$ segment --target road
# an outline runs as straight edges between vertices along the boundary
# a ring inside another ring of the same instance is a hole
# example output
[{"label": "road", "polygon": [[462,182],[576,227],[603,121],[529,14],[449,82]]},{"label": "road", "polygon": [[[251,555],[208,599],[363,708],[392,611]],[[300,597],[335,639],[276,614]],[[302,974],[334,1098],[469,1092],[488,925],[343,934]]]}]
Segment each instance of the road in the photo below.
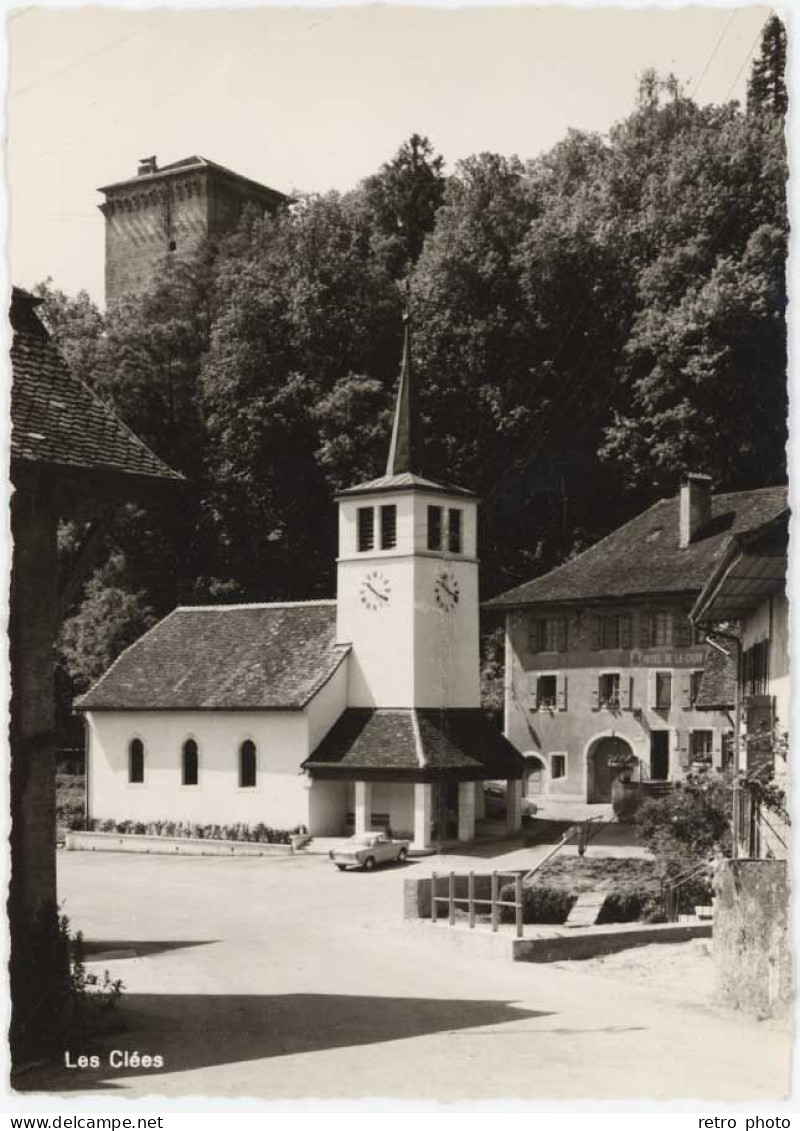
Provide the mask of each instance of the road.
[{"label": "road", "polygon": [[[266,859],[183,858],[60,852],[59,881],[63,909],[101,959],[89,968],[123,978],[126,989],[115,1022],[121,1029],[71,1050],[73,1062],[81,1054],[100,1054],[101,1068],[63,1070],[54,1077],[29,1073],[24,1087],[135,1097],[146,1095],[284,1098],[374,1096],[445,1100],[498,1098],[685,1098],[732,1101],[776,1099],[787,1091],[790,1040],[784,1032],[735,1017],[656,1000],[641,986],[558,967],[503,962],[431,944],[426,931],[402,924],[402,879],[433,867],[431,859],[372,873],[339,873],[322,857]],[[163,1070],[110,1068],[106,1061],[111,1048],[164,1057]]]}]

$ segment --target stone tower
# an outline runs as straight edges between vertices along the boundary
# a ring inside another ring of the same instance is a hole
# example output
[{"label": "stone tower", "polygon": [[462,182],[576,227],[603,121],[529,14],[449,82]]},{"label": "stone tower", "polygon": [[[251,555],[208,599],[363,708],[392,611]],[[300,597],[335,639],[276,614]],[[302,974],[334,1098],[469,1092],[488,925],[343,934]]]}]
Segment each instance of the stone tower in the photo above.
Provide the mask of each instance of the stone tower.
[{"label": "stone tower", "polygon": [[286,195],[242,176],[202,157],[192,156],[159,168],[155,156],[140,160],[137,176],[100,188],[106,199],[99,207],[105,217],[106,250],[105,263],[105,296],[107,304],[145,287],[170,261],[190,259],[206,238],[216,238],[235,231],[244,208],[250,204],[263,213],[273,214],[291,201]]}]

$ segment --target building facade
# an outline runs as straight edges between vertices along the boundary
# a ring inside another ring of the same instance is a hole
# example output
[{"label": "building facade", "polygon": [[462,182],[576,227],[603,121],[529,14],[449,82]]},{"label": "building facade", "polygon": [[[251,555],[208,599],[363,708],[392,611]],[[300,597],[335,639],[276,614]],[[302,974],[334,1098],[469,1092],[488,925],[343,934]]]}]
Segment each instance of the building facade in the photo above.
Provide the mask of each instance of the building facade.
[{"label": "building facade", "polygon": [[736,633],[721,639],[736,659],[735,717],[738,731],[736,738],[736,766],[743,778],[736,832],[747,855],[788,859],[789,827],[785,812],[769,810],[759,799],[759,786],[771,783],[786,796],[789,786],[788,763],[788,736],[790,716],[789,607],[786,585],[788,555],[789,507],[750,530],[730,540],[697,599],[691,614],[694,624],[719,632],[719,625],[737,624]]},{"label": "building facade", "polygon": [[[567,564],[488,602],[487,608],[505,613],[505,734],[526,759],[525,789],[529,795],[592,803],[611,801],[614,779],[624,775],[640,781],[669,782],[684,776],[694,766],[724,767],[733,761],[734,701],[730,680],[719,680],[720,651],[688,617],[706,576],[733,533],[754,526],[762,516],[785,505],[785,488],[712,496],[708,479],[691,475],[677,498],[663,500]],[[713,697],[703,688],[712,673],[718,691]]]},{"label": "building facade", "polygon": [[260,823],[287,830],[302,825],[313,835],[334,835],[380,827],[411,838],[419,850],[446,839],[472,840],[483,813],[484,781],[506,782],[506,829],[514,832],[520,826],[520,785],[524,766],[513,746],[487,719],[480,708],[478,620],[477,498],[462,488],[434,483],[421,474],[408,328],[387,475],[351,488],[339,496],[339,548],[336,601],[179,608],[128,649],[76,705],[87,717],[88,816],[95,819],[176,820],[199,824]]},{"label": "building facade", "polygon": [[192,156],[159,168],[155,156],[140,160],[137,176],[100,188],[106,199],[99,207],[105,218],[105,295],[107,304],[143,289],[172,263],[190,261],[207,239],[215,239],[235,231],[246,207],[251,206],[260,214],[274,214],[291,201],[284,194],[242,176],[202,157]]}]

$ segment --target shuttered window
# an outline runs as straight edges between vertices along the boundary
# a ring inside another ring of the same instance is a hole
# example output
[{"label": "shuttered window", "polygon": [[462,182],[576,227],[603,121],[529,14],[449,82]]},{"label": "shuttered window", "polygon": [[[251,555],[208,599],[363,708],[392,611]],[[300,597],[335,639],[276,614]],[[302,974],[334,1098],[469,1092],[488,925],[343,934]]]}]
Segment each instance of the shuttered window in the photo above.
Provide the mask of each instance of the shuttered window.
[{"label": "shuttered window", "polygon": [[710,730],[692,730],[690,738],[690,758],[692,762],[706,763],[710,764],[712,760],[712,752],[713,732]]},{"label": "shuttered window", "polygon": [[427,546],[429,550],[442,550],[442,508],[438,506],[429,505],[427,509]]},{"label": "shuttered window", "polygon": [[363,507],[357,509],[358,545],[358,552],[364,552],[374,549],[374,509],[371,507]]},{"label": "shuttered window", "polygon": [[627,614],[605,614],[598,617],[598,622],[596,634],[597,645],[598,649],[629,649],[631,645],[631,617]]},{"label": "shuttered window", "polygon": [[551,617],[549,618],[538,618],[529,621],[529,650],[534,653],[547,652],[560,652],[566,650],[566,617]]},{"label": "shuttered window", "polygon": [[655,706],[657,709],[666,710],[670,708],[672,704],[672,673],[659,671],[655,675]]},{"label": "shuttered window", "polygon": [[395,548],[396,544],[397,514],[397,509],[395,505],[385,505],[380,507],[381,535],[381,549],[390,549]]}]

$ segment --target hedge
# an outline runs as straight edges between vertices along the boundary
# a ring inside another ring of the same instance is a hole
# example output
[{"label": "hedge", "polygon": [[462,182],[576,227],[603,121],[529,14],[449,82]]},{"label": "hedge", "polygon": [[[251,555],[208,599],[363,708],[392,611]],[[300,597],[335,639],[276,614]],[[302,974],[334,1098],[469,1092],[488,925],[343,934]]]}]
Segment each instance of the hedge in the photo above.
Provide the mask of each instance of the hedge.
[{"label": "hedge", "polygon": [[242,823],[229,825],[207,824],[161,820],[145,822],[132,820],[94,819],[86,823],[87,831],[126,834],[217,840],[226,840],[256,843],[289,844],[291,836],[307,832],[304,826],[298,826],[292,829],[276,829],[261,823],[252,826]]}]

